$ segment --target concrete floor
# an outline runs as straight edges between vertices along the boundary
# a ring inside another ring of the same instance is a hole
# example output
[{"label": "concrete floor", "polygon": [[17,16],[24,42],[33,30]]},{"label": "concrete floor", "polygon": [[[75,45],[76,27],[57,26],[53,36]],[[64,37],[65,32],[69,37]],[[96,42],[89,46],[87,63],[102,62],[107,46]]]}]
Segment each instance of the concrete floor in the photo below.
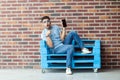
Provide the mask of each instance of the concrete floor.
[{"label": "concrete floor", "polygon": [[95,73],[91,70],[73,70],[73,75],[67,75],[65,74],[65,70],[46,70],[46,72],[45,73],[41,73],[41,70],[39,69],[10,69],[12,70],[8,69],[1,69],[0,72],[0,80],[120,80],[120,69],[116,69],[112,70],[114,69],[108,70],[101,70],[97,73]]}]

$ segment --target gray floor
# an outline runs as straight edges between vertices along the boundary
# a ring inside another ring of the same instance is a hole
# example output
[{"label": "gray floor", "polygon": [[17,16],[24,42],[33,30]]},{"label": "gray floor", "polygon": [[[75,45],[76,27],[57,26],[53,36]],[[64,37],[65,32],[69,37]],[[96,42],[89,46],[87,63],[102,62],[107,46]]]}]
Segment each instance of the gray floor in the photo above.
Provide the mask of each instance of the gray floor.
[{"label": "gray floor", "polygon": [[41,70],[39,69],[10,69],[12,70],[5,69],[1,69],[0,72],[0,80],[120,80],[120,69],[116,69],[112,70],[114,69],[108,70],[101,70],[97,73],[94,73],[93,70],[73,70],[73,75],[67,75],[65,74],[65,70],[46,70],[46,72],[45,73],[41,73]]}]

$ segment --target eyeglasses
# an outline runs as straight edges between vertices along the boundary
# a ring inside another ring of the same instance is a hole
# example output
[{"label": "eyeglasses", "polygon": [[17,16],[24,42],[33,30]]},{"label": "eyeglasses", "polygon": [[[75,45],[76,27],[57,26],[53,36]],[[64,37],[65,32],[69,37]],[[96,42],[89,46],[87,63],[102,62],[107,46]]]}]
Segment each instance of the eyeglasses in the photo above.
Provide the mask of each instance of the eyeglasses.
[{"label": "eyeglasses", "polygon": [[50,23],[52,21],[48,20],[44,20],[46,21],[43,21],[43,23]]}]

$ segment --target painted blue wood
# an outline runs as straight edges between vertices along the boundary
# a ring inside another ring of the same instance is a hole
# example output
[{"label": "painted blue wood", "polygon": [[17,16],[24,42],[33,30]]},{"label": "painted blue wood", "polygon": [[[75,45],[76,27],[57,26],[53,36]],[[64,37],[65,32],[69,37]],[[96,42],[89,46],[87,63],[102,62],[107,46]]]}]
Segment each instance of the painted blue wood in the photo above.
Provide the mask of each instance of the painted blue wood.
[{"label": "painted blue wood", "polygon": [[[75,51],[73,55],[72,66],[73,69],[81,69],[85,68],[83,69],[87,68],[85,69],[90,68],[94,68],[92,69],[97,68],[97,69],[101,68],[101,57],[100,52],[101,54],[100,49],[101,49],[100,46],[100,40],[88,40],[87,39],[83,40],[83,41],[85,45],[85,47],[86,47],[92,50],[92,53],[88,54],[83,54],[79,51]],[[49,48],[44,40],[40,40],[40,47],[41,63],[41,68],[46,69],[50,68],[53,69],[62,69],[66,68],[66,54],[64,53],[59,54],[53,53],[49,50],[52,50]],[[73,41],[72,43],[74,46],[74,48],[79,48],[78,44]]]}]

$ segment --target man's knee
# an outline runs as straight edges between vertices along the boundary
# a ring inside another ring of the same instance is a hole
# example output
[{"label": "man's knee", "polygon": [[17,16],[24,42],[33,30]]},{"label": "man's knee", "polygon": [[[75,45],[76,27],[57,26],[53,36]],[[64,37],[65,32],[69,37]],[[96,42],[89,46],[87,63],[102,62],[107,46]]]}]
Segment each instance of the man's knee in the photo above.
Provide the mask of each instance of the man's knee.
[{"label": "man's knee", "polygon": [[71,33],[69,34],[75,35],[73,34],[77,34],[77,32],[73,30],[69,32]]}]

